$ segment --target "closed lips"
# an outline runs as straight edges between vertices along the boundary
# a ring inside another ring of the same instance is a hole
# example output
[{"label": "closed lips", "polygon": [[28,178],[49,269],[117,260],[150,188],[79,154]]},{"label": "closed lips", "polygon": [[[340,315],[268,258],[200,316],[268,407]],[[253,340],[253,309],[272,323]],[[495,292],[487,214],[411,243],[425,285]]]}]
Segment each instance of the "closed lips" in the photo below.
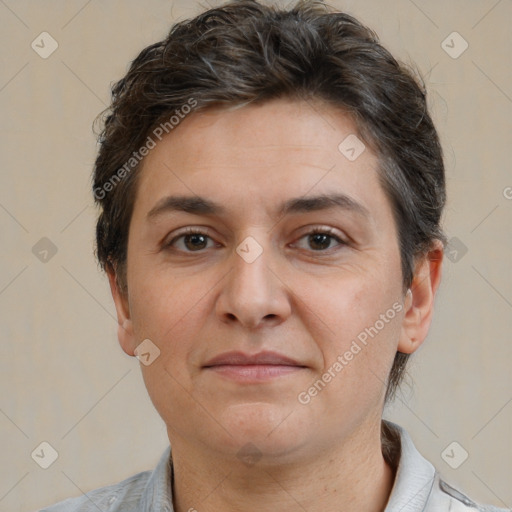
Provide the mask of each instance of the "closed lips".
[{"label": "closed lips", "polygon": [[292,366],[305,367],[296,361],[284,355],[274,352],[265,351],[252,355],[245,354],[241,352],[227,352],[219,355],[209,360],[204,366],[206,368],[215,366],[228,365],[235,365],[239,366],[244,365],[271,365]]}]

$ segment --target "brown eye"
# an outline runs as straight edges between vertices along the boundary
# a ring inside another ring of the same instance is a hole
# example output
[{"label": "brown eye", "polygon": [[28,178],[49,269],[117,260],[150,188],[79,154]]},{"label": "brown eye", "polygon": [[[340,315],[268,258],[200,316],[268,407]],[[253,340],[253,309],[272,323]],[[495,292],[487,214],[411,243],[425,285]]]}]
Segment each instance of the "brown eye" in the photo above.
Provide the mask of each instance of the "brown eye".
[{"label": "brown eye", "polygon": [[187,248],[191,250],[197,250],[206,248],[207,242],[208,237],[202,234],[198,233],[197,234],[187,235],[183,236],[184,244]]},{"label": "brown eye", "polygon": [[319,252],[324,252],[329,249],[333,249],[336,245],[348,245],[339,236],[335,235],[333,231],[329,229],[316,229],[301,237],[300,240],[306,240],[307,247],[304,247],[304,245],[298,244],[297,245],[302,248]]},{"label": "brown eye", "polygon": [[213,241],[209,235],[200,231],[192,229],[188,229],[186,232],[179,234],[168,243],[164,247],[183,252],[197,252],[212,247]]},{"label": "brown eye", "polygon": [[309,235],[309,241],[310,247],[314,250],[323,250],[328,249],[333,239],[333,236],[323,233],[315,233]]}]

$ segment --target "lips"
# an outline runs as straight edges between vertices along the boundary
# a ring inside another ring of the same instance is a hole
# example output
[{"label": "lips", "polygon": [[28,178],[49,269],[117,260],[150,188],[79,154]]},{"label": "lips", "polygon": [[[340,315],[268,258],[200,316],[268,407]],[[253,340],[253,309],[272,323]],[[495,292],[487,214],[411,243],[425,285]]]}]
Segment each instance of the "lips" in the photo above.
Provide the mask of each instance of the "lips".
[{"label": "lips", "polygon": [[216,356],[208,361],[204,366],[205,367],[225,366],[264,365],[288,366],[305,367],[298,362],[288,357],[276,352],[264,351],[253,355],[249,355],[242,352],[234,351],[230,351]]},{"label": "lips", "polygon": [[302,365],[295,360],[277,352],[267,351],[263,351],[252,355],[237,351],[231,351],[216,356],[208,361],[204,366],[205,372],[219,376],[223,379],[234,382],[238,385],[268,385],[274,382],[281,382],[281,379],[290,378],[306,370],[306,366]]}]

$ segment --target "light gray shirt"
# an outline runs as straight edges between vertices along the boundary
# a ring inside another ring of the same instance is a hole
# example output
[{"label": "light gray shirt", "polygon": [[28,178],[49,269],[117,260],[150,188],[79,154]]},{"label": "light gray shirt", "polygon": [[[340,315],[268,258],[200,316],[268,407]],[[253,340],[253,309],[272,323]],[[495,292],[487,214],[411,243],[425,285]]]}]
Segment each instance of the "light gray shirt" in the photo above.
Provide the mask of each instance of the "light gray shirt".
[{"label": "light gray shirt", "polygon": [[[384,512],[508,512],[507,510],[490,506],[479,505],[443,481],[433,465],[418,452],[407,432],[396,424],[383,420],[396,435],[397,443],[396,450],[398,462],[394,485]],[[168,447],[154,470],[137,474],[117,484],[94,490],[80,497],[70,499],[40,510],[39,512],[121,512],[174,512],[172,501],[172,478],[171,447]]]}]

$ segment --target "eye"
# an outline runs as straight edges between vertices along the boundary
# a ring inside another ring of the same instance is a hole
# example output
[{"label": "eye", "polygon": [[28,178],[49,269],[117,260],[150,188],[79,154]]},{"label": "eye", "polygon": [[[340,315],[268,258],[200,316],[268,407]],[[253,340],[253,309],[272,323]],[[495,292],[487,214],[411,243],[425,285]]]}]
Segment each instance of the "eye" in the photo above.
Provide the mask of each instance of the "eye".
[{"label": "eye", "polygon": [[[301,237],[299,240],[305,239],[309,247],[302,247],[300,248],[310,249],[317,252],[324,252],[328,249],[332,249],[331,243],[334,241],[338,243],[338,245],[347,245],[347,243],[335,234],[334,230],[327,228],[316,228]],[[293,244],[299,246],[299,244]]]},{"label": "eye", "polygon": [[[199,252],[217,245],[209,235],[207,231],[201,230],[197,228],[189,228],[176,235],[168,242],[164,244],[164,247],[183,252]],[[330,249],[332,249],[337,245],[347,245],[347,243],[330,228],[316,228],[300,237],[300,241],[305,240],[306,244],[298,242],[293,245],[303,249],[310,250],[317,252],[325,252]]]},{"label": "eye", "polygon": [[194,228],[187,228],[186,230],[176,235],[170,242],[163,244],[167,248],[176,249],[183,252],[197,252],[212,247],[212,245],[208,246],[209,240],[214,246],[215,244],[208,234],[207,232]]}]

